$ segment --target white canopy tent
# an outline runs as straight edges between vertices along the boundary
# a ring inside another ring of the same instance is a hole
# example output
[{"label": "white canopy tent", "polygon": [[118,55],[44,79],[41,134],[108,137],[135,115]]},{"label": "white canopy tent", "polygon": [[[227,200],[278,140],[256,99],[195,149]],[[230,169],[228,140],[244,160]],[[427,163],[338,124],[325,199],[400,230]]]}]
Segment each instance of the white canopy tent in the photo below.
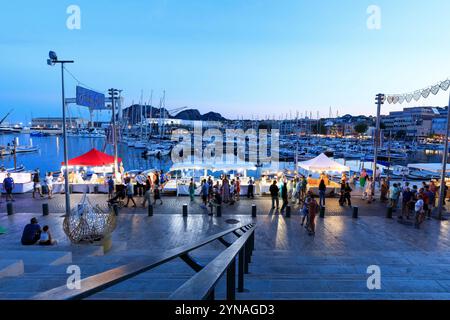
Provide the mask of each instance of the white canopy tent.
[{"label": "white canopy tent", "polygon": [[337,172],[342,173],[340,172],[350,171],[350,168],[339,163],[329,158],[323,153],[317,157],[313,159],[306,161],[298,163],[298,167],[308,171],[319,172]]}]

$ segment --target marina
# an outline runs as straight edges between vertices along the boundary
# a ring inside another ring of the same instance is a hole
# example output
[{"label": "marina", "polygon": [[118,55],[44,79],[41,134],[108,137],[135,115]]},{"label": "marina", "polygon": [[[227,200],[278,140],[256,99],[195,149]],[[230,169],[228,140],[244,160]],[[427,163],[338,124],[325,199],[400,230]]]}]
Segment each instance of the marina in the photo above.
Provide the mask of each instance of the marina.
[{"label": "marina", "polygon": [[[262,1],[258,0],[196,1],[82,1],[72,2],[2,2],[0,81],[0,304],[4,315],[62,316],[70,309],[74,318],[103,318],[121,313],[162,314],[161,319],[288,319],[309,307],[337,316],[341,305],[347,317],[354,309],[344,302],[450,300],[450,83],[448,63],[449,2],[441,0],[367,3],[352,1]],[[418,312],[420,302],[397,309]],[[33,300],[33,307],[20,308],[20,304]],[[68,308],[52,308],[65,300]]]}]

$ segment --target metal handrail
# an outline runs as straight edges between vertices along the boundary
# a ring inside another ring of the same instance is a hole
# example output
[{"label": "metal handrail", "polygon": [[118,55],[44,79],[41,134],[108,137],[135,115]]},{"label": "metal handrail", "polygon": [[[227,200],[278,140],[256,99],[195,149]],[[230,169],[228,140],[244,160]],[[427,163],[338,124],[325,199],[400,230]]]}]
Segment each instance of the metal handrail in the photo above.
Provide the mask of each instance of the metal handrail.
[{"label": "metal handrail", "polygon": [[227,300],[235,300],[236,282],[235,284],[236,266],[236,256],[239,256],[238,291],[243,293],[243,283],[246,263],[248,272],[248,264],[250,260],[250,256],[254,245],[254,233],[256,226],[252,227],[211,262],[174,292],[169,298],[171,300],[213,300],[215,288],[219,280],[226,271],[227,277]]},{"label": "metal handrail", "polygon": [[[234,234],[233,232],[237,230],[241,230],[248,226],[254,227],[254,224],[247,224],[238,226],[224,231],[208,237],[191,245],[187,245],[169,250],[155,257],[149,258],[134,262],[91,276],[80,281],[80,289],[70,289],[65,285],[43,292],[32,297],[32,300],[80,300],[86,298],[124,281],[150,270],[179,257],[196,271],[198,271],[204,267],[199,265],[189,256],[189,252],[193,251],[229,234]],[[193,267],[196,264],[198,268]]]}]

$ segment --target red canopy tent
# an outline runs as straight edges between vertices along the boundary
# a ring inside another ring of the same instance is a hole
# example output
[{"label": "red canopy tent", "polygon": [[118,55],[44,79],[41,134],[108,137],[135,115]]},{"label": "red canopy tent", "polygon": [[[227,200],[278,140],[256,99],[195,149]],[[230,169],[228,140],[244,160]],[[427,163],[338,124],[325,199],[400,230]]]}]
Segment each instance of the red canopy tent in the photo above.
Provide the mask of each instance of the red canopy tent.
[{"label": "red canopy tent", "polygon": [[[94,148],[88,152],[78,157],[68,160],[69,166],[105,166],[114,164],[114,157],[100,151]],[[117,159],[119,163],[123,160],[120,158]],[[61,165],[66,165],[63,161]]]}]

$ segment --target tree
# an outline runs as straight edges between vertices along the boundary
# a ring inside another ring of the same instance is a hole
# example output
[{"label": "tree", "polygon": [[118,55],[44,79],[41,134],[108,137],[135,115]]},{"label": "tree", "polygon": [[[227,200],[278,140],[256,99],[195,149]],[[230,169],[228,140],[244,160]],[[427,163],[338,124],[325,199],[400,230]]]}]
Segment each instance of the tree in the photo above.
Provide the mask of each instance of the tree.
[{"label": "tree", "polygon": [[361,135],[362,135],[367,132],[368,128],[368,125],[365,123],[359,123],[355,125],[354,130],[357,133]]}]

